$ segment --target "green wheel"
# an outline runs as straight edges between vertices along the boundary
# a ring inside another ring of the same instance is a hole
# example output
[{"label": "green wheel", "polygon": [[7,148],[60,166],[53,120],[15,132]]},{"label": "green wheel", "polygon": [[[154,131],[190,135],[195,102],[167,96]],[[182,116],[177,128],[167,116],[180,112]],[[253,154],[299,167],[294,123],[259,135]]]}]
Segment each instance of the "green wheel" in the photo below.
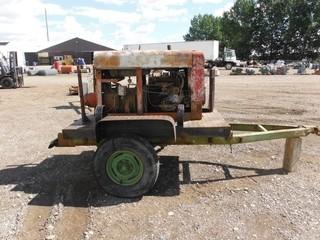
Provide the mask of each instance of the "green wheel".
[{"label": "green wheel", "polygon": [[98,148],[94,157],[94,168],[97,179],[106,192],[112,195],[123,197],[135,197],[140,196],[147,192],[152,188],[156,181],[159,173],[159,163],[155,152],[152,146],[146,140],[139,137],[117,137],[103,142]]},{"label": "green wheel", "polygon": [[143,166],[142,161],[138,155],[135,152],[127,150],[121,150],[113,153],[108,159],[106,165],[106,172],[110,179],[117,184],[127,186],[131,186],[138,183],[143,175],[143,171],[144,167]]}]

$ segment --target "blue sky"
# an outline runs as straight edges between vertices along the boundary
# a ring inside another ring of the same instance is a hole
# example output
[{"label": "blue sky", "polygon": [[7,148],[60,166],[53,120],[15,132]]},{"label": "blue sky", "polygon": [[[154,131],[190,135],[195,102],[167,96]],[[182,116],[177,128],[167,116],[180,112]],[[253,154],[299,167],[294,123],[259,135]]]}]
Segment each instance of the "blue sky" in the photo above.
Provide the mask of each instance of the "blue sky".
[{"label": "blue sky", "polygon": [[[232,6],[234,0],[118,0],[98,0],[88,1],[82,0],[76,1],[50,0],[13,0],[9,1],[3,1],[0,11],[0,41],[9,40],[16,46],[25,51],[38,50],[41,48],[75,37],[79,37],[121,50],[122,44],[138,43],[172,41],[179,41],[183,40],[182,36],[188,31],[191,19],[194,15],[208,13],[216,15],[220,15]],[[49,27],[50,42],[46,42],[46,34],[44,18],[44,8],[47,8]]]}]

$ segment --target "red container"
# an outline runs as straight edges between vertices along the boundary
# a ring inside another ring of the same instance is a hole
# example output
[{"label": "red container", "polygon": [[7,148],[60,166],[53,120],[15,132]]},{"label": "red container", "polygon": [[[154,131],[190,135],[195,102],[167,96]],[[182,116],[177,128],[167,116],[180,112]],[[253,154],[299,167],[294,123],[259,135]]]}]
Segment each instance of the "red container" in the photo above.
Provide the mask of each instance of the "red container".
[{"label": "red container", "polygon": [[61,72],[61,62],[59,61],[54,61],[54,68],[59,72]]}]

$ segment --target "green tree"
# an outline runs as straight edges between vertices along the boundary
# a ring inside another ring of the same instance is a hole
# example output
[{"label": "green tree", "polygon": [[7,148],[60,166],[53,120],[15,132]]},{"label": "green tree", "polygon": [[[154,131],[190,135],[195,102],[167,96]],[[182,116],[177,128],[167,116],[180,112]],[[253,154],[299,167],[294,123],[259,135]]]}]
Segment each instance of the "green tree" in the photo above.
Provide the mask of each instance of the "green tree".
[{"label": "green tree", "polygon": [[287,55],[289,50],[287,43],[288,40],[285,34],[287,32],[289,24],[289,19],[288,14],[290,7],[290,0],[280,1],[276,0],[272,1],[268,0],[258,0],[255,5],[254,12],[254,16],[252,23],[252,29],[253,27],[251,46],[255,53],[264,59],[278,59],[283,57]]},{"label": "green tree", "polygon": [[242,59],[248,58],[251,53],[251,45],[252,33],[253,29],[252,28],[252,23],[254,16],[254,12],[255,0],[237,0],[232,8],[228,11],[224,13],[221,22],[223,41],[226,47],[236,49],[237,56],[238,56]]},{"label": "green tree", "polygon": [[288,30],[285,34],[289,51],[288,56],[291,58],[316,58],[319,53],[320,43],[320,0],[292,0],[288,15]]},{"label": "green tree", "polygon": [[286,59],[319,58],[320,44],[320,0],[236,0],[233,7],[228,11],[223,14],[223,17],[215,17],[212,15],[197,15],[191,21],[191,25],[189,31],[184,37],[185,41],[196,40],[219,40],[221,48],[226,47],[235,49],[238,56],[242,59],[247,59],[251,54],[255,54],[262,59]]},{"label": "green tree", "polygon": [[187,34],[183,36],[185,41],[204,40],[217,40],[221,41],[222,39],[221,26],[221,18],[219,17],[215,17],[212,15],[207,14],[203,15],[199,14],[199,15],[193,17],[191,21],[191,25]]}]

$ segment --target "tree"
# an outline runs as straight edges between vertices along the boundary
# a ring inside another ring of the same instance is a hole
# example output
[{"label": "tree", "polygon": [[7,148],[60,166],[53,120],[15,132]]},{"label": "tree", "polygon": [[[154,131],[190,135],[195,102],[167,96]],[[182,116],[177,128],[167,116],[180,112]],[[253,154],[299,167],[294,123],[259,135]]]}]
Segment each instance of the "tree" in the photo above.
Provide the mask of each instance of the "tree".
[{"label": "tree", "polygon": [[191,21],[191,25],[189,29],[189,33],[184,36],[184,40],[210,40],[214,39],[220,41],[220,46],[232,48],[236,50],[238,56],[242,59],[248,59],[250,55],[255,54],[261,59],[269,60],[274,59],[295,59],[310,58],[315,59],[319,57],[320,45],[320,0],[236,0],[232,8],[224,13],[222,17],[215,17],[212,15],[197,15]]},{"label": "tree", "polygon": [[203,15],[199,14],[199,15],[193,17],[191,21],[191,25],[187,34],[183,36],[185,41],[204,40],[217,40],[221,41],[222,37],[221,28],[221,18],[219,17],[215,17],[212,15],[207,14]]},{"label": "tree", "polygon": [[251,47],[251,42],[253,29],[252,28],[252,23],[254,16],[254,12],[255,0],[237,0],[234,5],[229,11],[225,12],[221,21],[223,41],[226,47],[232,48],[236,50],[238,56],[243,59],[248,57],[251,53],[252,48]]},{"label": "tree", "polygon": [[288,43],[291,58],[315,58],[319,55],[320,41],[320,2],[317,0],[292,0],[292,2],[288,16],[288,30],[286,36]]},{"label": "tree", "polygon": [[288,24],[289,19],[288,14],[290,7],[289,0],[281,1],[259,0],[255,3],[254,14],[254,18],[252,24],[253,29],[252,34],[252,42],[251,46],[255,53],[259,56],[264,59],[277,59],[282,58],[287,55],[289,50],[287,42],[288,40],[285,34],[288,29]]}]

